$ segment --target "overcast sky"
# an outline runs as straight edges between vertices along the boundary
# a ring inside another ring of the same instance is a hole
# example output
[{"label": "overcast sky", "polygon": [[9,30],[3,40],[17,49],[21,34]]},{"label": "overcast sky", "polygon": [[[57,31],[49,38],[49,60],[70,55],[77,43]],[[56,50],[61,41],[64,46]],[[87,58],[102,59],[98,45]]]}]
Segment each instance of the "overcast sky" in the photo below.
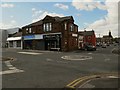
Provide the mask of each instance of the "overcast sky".
[{"label": "overcast sky", "polygon": [[[57,2],[47,2],[50,0],[48,0],[45,2],[22,2],[22,0],[19,1],[20,2],[14,2],[15,0],[14,1],[10,2],[3,2],[0,4],[0,8],[2,8],[2,17],[0,17],[0,28],[4,28],[5,29],[10,28],[21,27],[26,25],[44,18],[46,15],[57,16],[63,17],[64,16],[72,16],[74,17],[75,25],[76,23],[79,27],[79,31],[83,31],[85,27],[87,31],[88,30],[95,30],[96,36],[99,36],[99,33],[101,37],[104,35],[108,34],[109,30],[111,31],[113,36],[115,37],[118,36],[118,1],[120,0],[69,0],[69,2],[59,2],[60,0]],[[26,1],[27,0],[23,0],[24,1]],[[2,0],[4,1],[6,0]],[[17,1],[19,0],[16,0]]]}]

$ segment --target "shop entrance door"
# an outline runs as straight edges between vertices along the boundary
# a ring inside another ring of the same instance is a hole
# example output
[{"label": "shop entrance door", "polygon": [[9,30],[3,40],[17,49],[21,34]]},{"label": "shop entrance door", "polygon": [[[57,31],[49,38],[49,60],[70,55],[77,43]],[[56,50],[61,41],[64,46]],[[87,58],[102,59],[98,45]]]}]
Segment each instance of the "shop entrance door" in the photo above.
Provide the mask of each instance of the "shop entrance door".
[{"label": "shop entrance door", "polygon": [[50,50],[52,48],[57,48],[57,41],[55,40],[50,40],[52,41],[46,40],[45,43],[45,50]]}]

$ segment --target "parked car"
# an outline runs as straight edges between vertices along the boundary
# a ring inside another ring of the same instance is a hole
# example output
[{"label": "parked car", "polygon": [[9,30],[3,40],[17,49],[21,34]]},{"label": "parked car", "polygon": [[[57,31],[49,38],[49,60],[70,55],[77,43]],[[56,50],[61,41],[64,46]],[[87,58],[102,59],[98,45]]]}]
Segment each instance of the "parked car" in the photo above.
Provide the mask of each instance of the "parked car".
[{"label": "parked car", "polygon": [[102,44],[102,48],[106,48],[106,44]]},{"label": "parked car", "polygon": [[105,44],[108,46],[110,46],[110,43]]},{"label": "parked car", "polygon": [[100,43],[98,43],[95,45],[99,47],[100,45]]},{"label": "parked car", "polygon": [[87,51],[96,51],[96,46],[91,45],[87,45],[86,47]]}]

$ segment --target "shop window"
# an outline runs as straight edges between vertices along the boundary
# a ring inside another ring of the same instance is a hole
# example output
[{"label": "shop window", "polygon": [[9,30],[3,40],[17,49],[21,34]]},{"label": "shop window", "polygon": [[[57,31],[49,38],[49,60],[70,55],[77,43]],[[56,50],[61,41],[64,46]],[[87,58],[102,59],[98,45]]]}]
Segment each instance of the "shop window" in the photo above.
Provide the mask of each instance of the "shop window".
[{"label": "shop window", "polygon": [[13,47],[13,41],[10,41],[9,44],[10,47]]},{"label": "shop window", "polygon": [[21,47],[21,41],[17,41],[16,45],[17,43],[17,47]]}]

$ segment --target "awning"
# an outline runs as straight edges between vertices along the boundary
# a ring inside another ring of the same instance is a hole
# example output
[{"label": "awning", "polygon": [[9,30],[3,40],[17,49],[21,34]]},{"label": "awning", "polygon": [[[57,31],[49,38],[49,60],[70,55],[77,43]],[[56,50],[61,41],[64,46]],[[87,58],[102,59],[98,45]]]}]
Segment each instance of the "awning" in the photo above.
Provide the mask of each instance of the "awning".
[{"label": "awning", "polygon": [[10,37],[6,39],[8,40],[6,41],[11,41],[20,40],[23,38],[21,37]]}]

